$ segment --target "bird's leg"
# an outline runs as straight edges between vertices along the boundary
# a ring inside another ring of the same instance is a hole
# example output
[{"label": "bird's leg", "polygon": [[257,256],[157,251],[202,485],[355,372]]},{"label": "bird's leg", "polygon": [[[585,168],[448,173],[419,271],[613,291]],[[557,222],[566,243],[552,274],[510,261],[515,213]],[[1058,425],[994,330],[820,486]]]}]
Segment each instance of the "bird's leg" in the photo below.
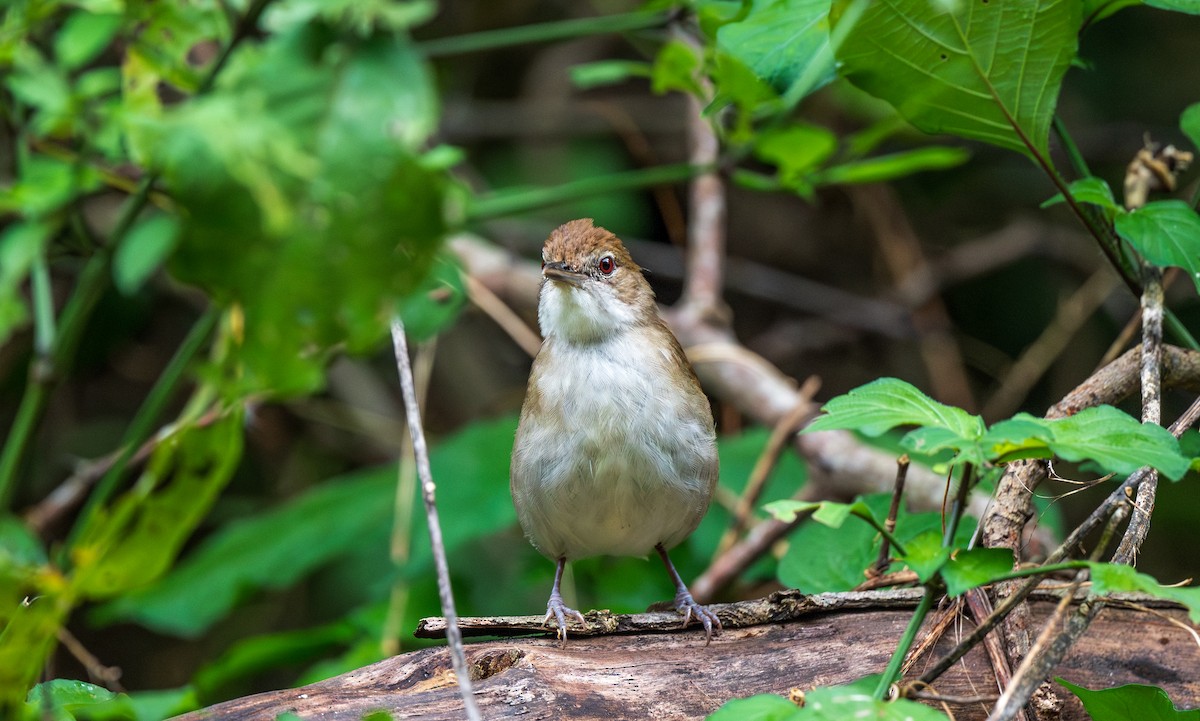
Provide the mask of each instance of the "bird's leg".
[{"label": "bird's leg", "polygon": [[655,547],[676,586],[676,593],[674,601],[675,609],[684,616],[685,628],[693,616],[702,624],[706,633],[706,646],[710,643],[715,627],[718,632],[722,627],[720,619],[713,611],[695,601],[670,559],[664,547],[660,544]]},{"label": "bird's leg", "polygon": [[567,625],[566,616],[577,618],[581,625],[586,625],[586,620],[580,612],[565,605],[560,592],[560,585],[566,562],[566,558],[562,557],[557,560],[556,571],[552,589],[547,606],[547,613],[542,625],[548,625],[552,617],[557,621],[557,635],[564,645],[567,637]]}]

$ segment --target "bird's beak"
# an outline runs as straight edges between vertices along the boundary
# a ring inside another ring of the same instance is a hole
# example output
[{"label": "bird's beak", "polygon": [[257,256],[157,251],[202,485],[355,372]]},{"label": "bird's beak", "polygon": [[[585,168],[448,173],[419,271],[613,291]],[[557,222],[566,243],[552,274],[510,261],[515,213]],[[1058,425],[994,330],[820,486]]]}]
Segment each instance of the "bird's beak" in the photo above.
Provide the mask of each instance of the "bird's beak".
[{"label": "bird's beak", "polygon": [[581,286],[586,277],[584,274],[570,269],[564,262],[550,262],[544,264],[542,271],[543,277],[552,280],[559,281],[577,287]]}]

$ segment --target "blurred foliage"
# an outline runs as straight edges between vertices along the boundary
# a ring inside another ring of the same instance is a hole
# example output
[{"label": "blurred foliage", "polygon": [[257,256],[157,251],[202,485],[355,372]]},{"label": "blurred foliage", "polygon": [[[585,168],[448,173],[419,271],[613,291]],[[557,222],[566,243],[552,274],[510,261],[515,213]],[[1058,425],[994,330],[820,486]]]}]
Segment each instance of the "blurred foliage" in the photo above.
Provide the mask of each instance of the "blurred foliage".
[{"label": "blurred foliage", "polygon": [[[385,339],[394,312],[437,361],[428,391],[434,474],[460,612],[524,614],[542,607],[554,568],[521,539],[504,481],[527,359],[465,309],[469,286],[446,237],[470,228],[536,256],[534,241],[567,216],[591,215],[625,237],[679,235],[679,198],[667,187],[707,170],[686,164],[681,94],[692,96],[721,140],[719,165],[730,180],[730,248],[736,256],[890,301],[904,293],[882,281],[880,252],[863,252],[854,185],[894,183],[933,253],[1007,224],[1011,214],[1053,196],[1080,219],[1119,260],[1181,267],[1199,284],[1195,194],[1125,211],[1111,191],[1126,160],[1098,130],[1108,113],[1142,128],[1141,106],[1090,108],[1067,88],[1132,72],[1144,97],[1141,74],[1086,51],[1088,38],[1127,17],[1149,17],[1130,0],[1055,0],[1036,14],[1005,11],[1009,4],[866,3],[855,0],[699,0],[612,8],[596,17],[550,1],[525,10],[480,2],[477,13],[450,13],[430,0],[48,0],[5,5],[0,44],[0,388],[6,433],[0,460],[0,713],[33,718],[155,719],[264,688],[315,681],[411,647],[414,619],[439,613],[424,519],[393,463],[402,433]],[[1075,435],[1024,416],[1005,424],[936,401],[912,387],[883,395],[916,403],[881,426],[924,424],[909,446],[975,453],[988,426],[1021,453],[1097,459],[1122,473],[1154,456],[1181,475],[1180,450],[1115,409]],[[819,371],[831,395],[881,375],[922,375],[913,328],[865,339],[860,326],[827,323],[784,335],[832,339],[832,350],[767,352],[794,288],[763,302],[768,283],[741,279],[729,291],[740,336],[798,378]],[[980,389],[999,381],[1014,326],[1034,337],[1079,278],[1043,263],[1040,288],[1011,288],[995,276],[940,289]],[[802,524],[783,553],[745,571],[734,594],[781,582],[809,591],[851,588],[877,559],[880,537],[869,524]],[[698,530],[673,556],[685,578],[703,571],[722,539],[770,432],[745,428],[722,403],[720,495]],[[575,564],[567,592],[581,605],[636,611],[671,592],[659,566],[634,559],[588,559]],[[982,556],[950,564],[938,514],[901,512],[895,538],[915,544],[899,563],[970,586],[996,569]],[[1129,311],[1116,303],[1105,326],[1026,401],[1036,415],[1088,372]],[[55,646],[63,629],[72,629],[102,660],[126,670],[127,694],[66,678],[94,672]],[[1200,143],[1200,104],[1171,82],[1188,64],[1157,77],[1174,115],[1153,130]],[[1080,119],[1083,153],[1104,169],[1056,167],[1072,138],[1050,134],[1056,114]],[[783,456],[759,503],[790,499],[808,478],[802,462]],[[879,711],[868,684],[813,692],[853,710]],[[1139,62],[1169,56],[1173,14],[1139,45]],[[796,710],[753,698],[720,713],[790,718]],[[1114,588],[1154,588],[1148,577],[1106,572]],[[1176,292],[1172,306],[1195,326],[1195,295]],[[1100,457],[1095,448],[1127,444],[1144,440],[1138,454]],[[1188,530],[1198,508],[1161,503]],[[1191,0],[1153,0],[1151,7],[1194,14]],[[650,276],[665,300],[678,290],[671,273]],[[885,497],[860,499],[876,519],[887,515]],[[56,497],[80,486],[90,492],[62,506]],[[962,546],[974,527],[966,521],[950,539]]]}]

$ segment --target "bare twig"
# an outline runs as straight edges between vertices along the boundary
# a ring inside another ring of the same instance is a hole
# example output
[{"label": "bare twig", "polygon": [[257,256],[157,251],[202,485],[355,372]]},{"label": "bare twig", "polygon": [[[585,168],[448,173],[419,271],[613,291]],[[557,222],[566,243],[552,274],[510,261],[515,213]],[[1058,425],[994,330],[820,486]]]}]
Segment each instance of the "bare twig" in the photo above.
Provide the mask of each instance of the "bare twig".
[{"label": "bare twig", "polygon": [[717,554],[721,553],[728,549],[737,539],[745,528],[751,513],[758,502],[766,482],[791,438],[807,418],[812,415],[811,391],[806,395],[803,388],[800,394],[808,396],[794,411],[783,418],[775,426],[767,443],[760,454],[752,471],[744,491],[738,499],[730,525],[718,545]]},{"label": "bare twig", "polygon": [[541,344],[541,339],[537,332],[530,328],[522,318],[484,284],[469,274],[464,275],[470,300],[496,323],[515,342],[531,357],[536,356]]},{"label": "bare twig", "polygon": [[[1141,365],[1143,422],[1157,424],[1161,422],[1161,366],[1163,303],[1162,270],[1155,266],[1146,263],[1143,274],[1143,336]],[[1139,485],[1128,528],[1113,558],[1114,562],[1132,565],[1149,529],[1150,517],[1154,507],[1158,477],[1157,471],[1150,469],[1145,480]]]},{"label": "bare twig", "polygon": [[[1105,604],[1102,598],[1089,596],[1071,613],[1072,599],[1086,577],[1086,571],[1080,571],[1029,651],[1020,664],[989,715],[987,721],[1010,721],[1015,718],[1052,671],[1056,668],[1074,643],[1081,636]],[[1095,561],[1107,547],[1115,528],[1123,521],[1127,513],[1127,506],[1121,506],[1111,516],[1103,537],[1091,555]]]},{"label": "bare twig", "polygon": [[[922,589],[907,589],[880,591],[859,591],[806,595],[793,589],[775,592],[762,599],[708,605],[721,618],[723,628],[729,629],[784,622],[819,613],[853,609],[912,608],[920,601]],[[572,635],[585,636],[654,632],[661,633],[681,632],[685,630],[679,623],[678,614],[670,612],[655,612],[636,614],[615,614],[606,610],[593,610],[585,614],[586,623],[577,631],[572,625]],[[504,636],[554,633],[553,629],[546,631],[543,615],[460,618],[463,634],[470,636]],[[414,635],[419,638],[441,638],[446,632],[445,618],[434,617],[421,619]]]},{"label": "bare twig", "polygon": [[119,680],[122,675],[122,670],[118,667],[105,665],[93,654],[65,627],[59,627],[57,634],[58,640],[71,655],[83,665],[92,680],[97,681],[110,690],[118,692],[126,691]]},{"label": "bare twig", "polygon": [[[897,461],[897,471],[889,511],[884,526],[889,534],[894,532],[898,513],[908,471],[910,464],[910,457],[903,453]],[[868,572],[868,576],[878,576],[887,569],[890,553],[889,535],[884,534],[879,554],[876,561]]]},{"label": "bare twig", "polygon": [[[402,446],[398,469],[398,476],[393,503],[393,524],[389,550],[390,559],[396,568],[401,568],[409,561],[416,477],[415,445],[406,444]],[[399,574],[391,588],[387,613],[380,639],[380,649],[385,656],[392,656],[401,652],[401,626],[409,597],[410,583]],[[415,353],[413,374],[419,408],[425,405],[436,347],[436,337],[426,343],[418,344]]]},{"label": "bare twig", "polygon": [[1058,356],[1068,347],[1073,336],[1111,293],[1119,287],[1119,279],[1107,268],[1102,268],[1095,273],[1067,299],[1060,303],[1053,318],[1035,341],[1026,348],[981,411],[986,418],[1002,418],[1012,414]]},{"label": "bare twig", "polygon": [[397,363],[408,425],[416,459],[418,476],[420,480],[437,577],[440,600],[447,627],[446,632],[453,666],[468,719],[476,721],[481,718],[474,697],[462,643],[462,637],[457,625],[455,606],[442,534],[435,501],[436,487],[432,477],[411,363],[409,358],[403,322],[398,316],[393,318],[391,328],[394,351]]},{"label": "bare twig", "polygon": [[[875,235],[880,252],[897,286],[905,286],[910,276],[928,276],[931,272],[917,236],[894,192],[885,184],[848,186],[847,191],[858,209],[863,212]],[[920,352],[936,397],[948,403],[972,410],[975,406],[961,352],[950,330],[952,324],[944,304],[938,295],[928,295],[920,304],[912,306],[913,321],[920,339]]]}]

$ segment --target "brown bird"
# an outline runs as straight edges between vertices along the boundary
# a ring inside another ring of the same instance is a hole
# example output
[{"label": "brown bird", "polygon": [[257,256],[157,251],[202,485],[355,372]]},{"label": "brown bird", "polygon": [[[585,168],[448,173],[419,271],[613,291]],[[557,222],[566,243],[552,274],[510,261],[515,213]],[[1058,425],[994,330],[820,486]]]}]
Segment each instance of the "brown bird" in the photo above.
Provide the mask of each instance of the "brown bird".
[{"label": "brown bird", "polygon": [[675,607],[684,617],[684,626],[694,617],[705,627],[706,643],[722,624],[715,614],[694,600],[666,553],[695,530],[708,507],[719,474],[712,409],[678,341],[658,315],[654,293],[619,239],[587,218],[564,224],[550,234],[544,247],[538,317],[544,340],[532,366],[512,456],[511,489],[519,520],[534,547],[558,564],[545,621],[556,620],[560,639],[565,641],[568,616],[584,623],[582,613],[565,605],[559,588],[565,562],[600,555],[644,557],[657,550],[676,586]]}]

